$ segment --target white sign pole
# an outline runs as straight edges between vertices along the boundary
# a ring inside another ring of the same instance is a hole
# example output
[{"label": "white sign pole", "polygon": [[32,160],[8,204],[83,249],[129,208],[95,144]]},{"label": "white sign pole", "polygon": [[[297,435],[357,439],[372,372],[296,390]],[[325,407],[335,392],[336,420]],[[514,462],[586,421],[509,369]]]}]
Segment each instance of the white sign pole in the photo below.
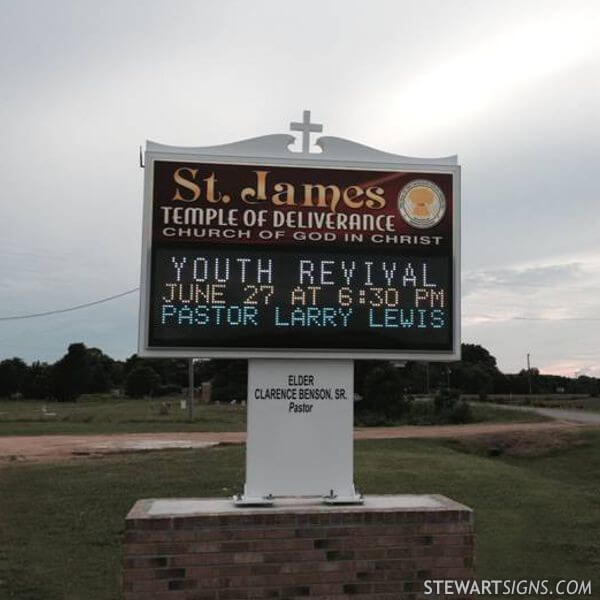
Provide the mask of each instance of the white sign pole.
[{"label": "white sign pole", "polygon": [[238,505],[272,504],[274,497],[297,496],[321,496],[327,503],[361,503],[363,498],[355,492],[353,480],[353,360],[284,360],[250,359],[248,371],[248,413],[246,459],[246,481],[243,495],[233,498]]}]

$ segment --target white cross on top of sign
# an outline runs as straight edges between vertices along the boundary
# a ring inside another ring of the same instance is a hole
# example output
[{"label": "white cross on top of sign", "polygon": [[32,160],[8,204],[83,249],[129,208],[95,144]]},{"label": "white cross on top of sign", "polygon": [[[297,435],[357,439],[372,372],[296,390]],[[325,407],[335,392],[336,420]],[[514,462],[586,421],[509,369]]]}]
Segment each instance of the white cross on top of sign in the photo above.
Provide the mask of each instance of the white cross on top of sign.
[{"label": "white cross on top of sign", "polygon": [[323,128],[322,124],[310,123],[310,110],[303,110],[303,122],[290,122],[290,130],[295,131],[302,131],[302,153],[309,154],[310,138],[310,132],[322,132]]}]

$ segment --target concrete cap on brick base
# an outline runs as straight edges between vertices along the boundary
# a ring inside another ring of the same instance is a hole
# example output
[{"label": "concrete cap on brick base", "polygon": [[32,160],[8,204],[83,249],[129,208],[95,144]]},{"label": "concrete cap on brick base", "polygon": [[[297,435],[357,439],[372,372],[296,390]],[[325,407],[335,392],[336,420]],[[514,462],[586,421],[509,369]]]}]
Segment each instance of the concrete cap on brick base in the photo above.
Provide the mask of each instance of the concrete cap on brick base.
[{"label": "concrete cap on brick base", "polygon": [[263,507],[239,507],[234,505],[231,500],[226,498],[144,499],[137,502],[128,515],[126,519],[157,518],[212,515],[268,514],[292,512],[297,513],[339,513],[351,512],[362,513],[372,511],[464,511],[471,512],[470,508],[441,495],[374,495],[365,497],[362,505],[337,506],[324,504],[319,498],[279,498],[275,506]]}]

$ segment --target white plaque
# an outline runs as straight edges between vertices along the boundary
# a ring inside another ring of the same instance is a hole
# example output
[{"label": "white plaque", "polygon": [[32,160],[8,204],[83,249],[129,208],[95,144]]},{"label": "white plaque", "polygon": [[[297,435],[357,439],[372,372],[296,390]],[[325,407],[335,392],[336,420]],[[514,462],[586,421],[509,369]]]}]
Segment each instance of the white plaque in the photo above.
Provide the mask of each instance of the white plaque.
[{"label": "white plaque", "polygon": [[353,362],[348,360],[275,360],[253,359],[249,361],[248,382],[248,427],[246,466],[246,483],[240,503],[255,504],[279,496],[323,496],[334,502],[358,502],[353,483]]}]

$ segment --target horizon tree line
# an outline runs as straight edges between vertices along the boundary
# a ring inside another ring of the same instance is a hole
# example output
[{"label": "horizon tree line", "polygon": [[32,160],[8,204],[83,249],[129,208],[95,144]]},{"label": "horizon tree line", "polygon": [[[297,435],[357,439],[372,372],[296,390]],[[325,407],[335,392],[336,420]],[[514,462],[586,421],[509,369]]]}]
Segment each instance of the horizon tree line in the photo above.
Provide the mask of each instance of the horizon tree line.
[{"label": "horizon tree line", "polygon": [[[0,361],[0,397],[65,401],[74,401],[83,394],[106,393],[117,388],[131,397],[162,396],[179,393],[188,386],[188,360],[172,359],[142,358],[134,354],[125,360],[115,360],[97,348],[89,348],[80,342],[70,344],[65,355],[52,364],[36,361],[29,365],[20,358],[16,357]],[[490,394],[528,394],[530,383],[532,393],[599,394],[600,379],[584,375],[573,378],[556,375],[543,375],[535,368],[522,370],[516,374],[505,374],[498,369],[497,362],[487,349],[477,344],[462,344],[462,360],[450,363],[408,361],[402,368],[389,361],[355,361],[355,392],[365,395],[365,385],[378,376],[385,388],[393,387],[404,395],[425,394],[446,388],[452,388],[466,394],[476,394],[483,398]],[[222,402],[246,398],[247,360],[222,359],[195,362],[195,383],[212,382],[212,400]]]}]

